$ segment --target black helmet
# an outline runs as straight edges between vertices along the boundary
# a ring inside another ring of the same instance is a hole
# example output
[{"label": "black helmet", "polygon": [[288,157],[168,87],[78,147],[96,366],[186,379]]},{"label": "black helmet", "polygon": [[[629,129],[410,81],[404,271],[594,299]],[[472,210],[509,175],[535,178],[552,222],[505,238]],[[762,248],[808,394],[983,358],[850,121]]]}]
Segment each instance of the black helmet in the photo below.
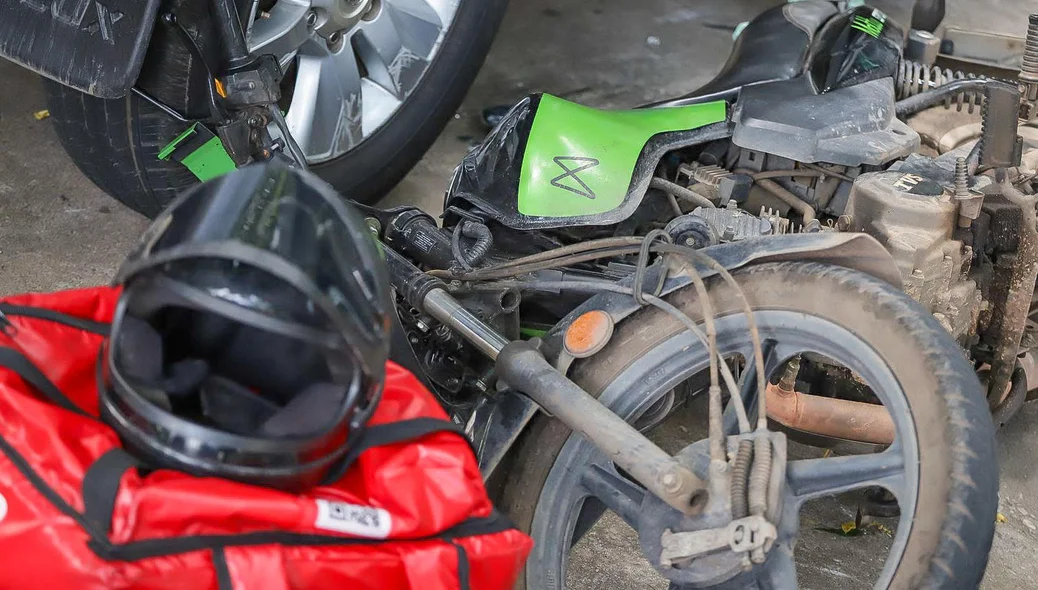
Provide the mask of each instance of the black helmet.
[{"label": "black helmet", "polygon": [[116,311],[105,358],[100,414],[119,434],[127,448],[152,465],[287,489],[300,489],[319,482],[365,425],[380,397],[389,346],[391,302],[388,280],[376,241],[361,216],[330,187],[315,176],[275,162],[244,168],[198,187],[178,199],[150,226],[115,278],[124,288]]}]

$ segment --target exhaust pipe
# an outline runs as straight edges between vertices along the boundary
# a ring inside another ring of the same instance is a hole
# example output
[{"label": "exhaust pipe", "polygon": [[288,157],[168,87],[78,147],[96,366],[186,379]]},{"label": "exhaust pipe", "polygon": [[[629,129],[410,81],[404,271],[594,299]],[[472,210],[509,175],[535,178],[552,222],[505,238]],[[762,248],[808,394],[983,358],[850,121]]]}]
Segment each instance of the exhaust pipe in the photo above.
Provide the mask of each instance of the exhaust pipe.
[{"label": "exhaust pipe", "polygon": [[893,441],[895,432],[893,422],[887,410],[882,405],[830,398],[798,392],[781,382],[777,384],[768,384],[766,391],[766,405],[769,418],[789,428],[829,437],[868,443],[890,445]]}]

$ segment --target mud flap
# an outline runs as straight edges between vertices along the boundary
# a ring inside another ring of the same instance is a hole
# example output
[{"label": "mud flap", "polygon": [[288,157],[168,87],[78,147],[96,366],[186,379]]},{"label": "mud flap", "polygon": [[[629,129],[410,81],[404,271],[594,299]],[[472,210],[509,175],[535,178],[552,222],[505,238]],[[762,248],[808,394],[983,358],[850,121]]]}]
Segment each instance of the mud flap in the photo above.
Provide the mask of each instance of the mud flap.
[{"label": "mud flap", "polygon": [[0,55],[56,81],[92,95],[109,99],[125,96],[133,86],[141,69],[158,13],[160,0],[6,0],[0,4]]}]

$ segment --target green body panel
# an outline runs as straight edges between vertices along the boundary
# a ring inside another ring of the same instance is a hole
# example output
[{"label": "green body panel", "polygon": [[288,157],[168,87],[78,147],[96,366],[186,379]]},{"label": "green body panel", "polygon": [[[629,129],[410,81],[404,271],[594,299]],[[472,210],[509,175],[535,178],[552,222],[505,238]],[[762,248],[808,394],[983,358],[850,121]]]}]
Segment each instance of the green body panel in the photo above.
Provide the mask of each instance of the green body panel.
[{"label": "green body panel", "polygon": [[570,217],[593,215],[609,211],[619,206],[626,196],[637,161],[647,141],[655,134],[693,129],[725,120],[727,103],[719,101],[687,106],[617,111],[606,111],[575,104],[544,93],[540,99],[523,158],[519,182],[518,211],[527,216]]}]

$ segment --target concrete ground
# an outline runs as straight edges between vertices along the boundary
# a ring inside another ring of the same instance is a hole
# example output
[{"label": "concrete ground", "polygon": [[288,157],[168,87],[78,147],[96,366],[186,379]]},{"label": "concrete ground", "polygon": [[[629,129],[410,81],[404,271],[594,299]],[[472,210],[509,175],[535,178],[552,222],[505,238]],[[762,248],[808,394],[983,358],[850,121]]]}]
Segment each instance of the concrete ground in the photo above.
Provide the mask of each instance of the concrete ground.
[{"label": "concrete ground", "polygon": [[[594,106],[627,107],[681,93],[710,78],[723,61],[729,48],[731,28],[773,3],[768,0],[640,0],[514,0],[493,50],[466,102],[430,152],[383,204],[417,203],[436,213],[449,174],[471,144],[483,134],[477,119],[482,106],[512,101],[529,92],[546,91]],[[49,122],[34,120],[33,113],[45,107],[37,78],[33,74],[2,61],[0,71],[0,191],[0,295],[33,290],[53,290],[107,282],[122,258],[147,222],[109,198],[87,181],[63,152]],[[1037,482],[1038,405],[1027,406],[999,435],[1003,524],[999,523],[984,588],[1008,590],[1034,588],[1038,575],[1038,496],[1029,487]],[[878,527],[872,536],[841,538],[815,529],[838,526],[853,517],[853,501],[847,499],[811,511],[815,526],[798,548],[802,586],[819,589],[868,587],[868,582],[858,573],[881,557],[873,548],[883,534]],[[632,582],[618,580],[614,575],[638,570],[632,537],[623,524],[607,519],[581,543],[571,586],[626,589],[653,585],[650,575]],[[1034,9],[1033,0],[950,0],[948,23],[1022,34],[1027,8]]]}]

